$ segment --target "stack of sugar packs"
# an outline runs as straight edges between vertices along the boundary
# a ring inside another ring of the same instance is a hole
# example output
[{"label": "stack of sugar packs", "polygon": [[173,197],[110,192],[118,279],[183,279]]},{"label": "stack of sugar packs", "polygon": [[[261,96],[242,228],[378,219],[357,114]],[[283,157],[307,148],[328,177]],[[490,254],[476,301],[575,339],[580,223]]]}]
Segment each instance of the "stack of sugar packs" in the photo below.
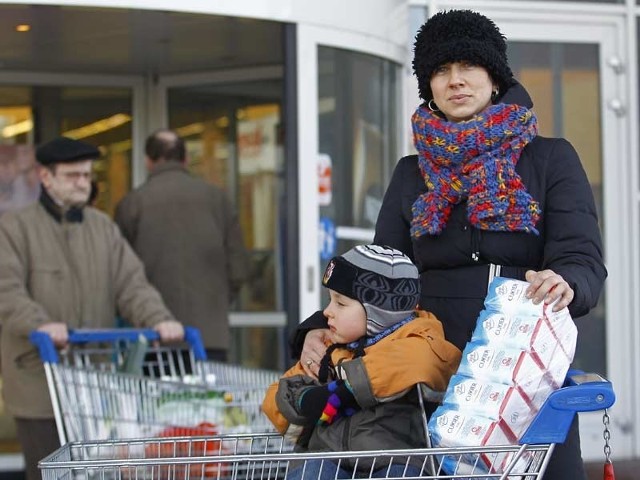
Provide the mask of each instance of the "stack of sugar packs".
[{"label": "stack of sugar packs", "polygon": [[[535,304],[525,296],[527,282],[497,277],[490,284],[484,310],[480,314],[471,340],[465,347],[459,369],[451,379],[442,404],[432,415],[429,424],[433,445],[440,447],[470,447],[515,444],[525,431],[539,409],[551,392],[562,386],[574,354],[577,337],[577,330],[567,308],[552,313],[552,305]],[[481,455],[479,462],[474,454],[459,458],[443,456],[443,470],[450,474],[501,473],[511,459],[510,453]],[[517,468],[526,469],[526,464],[520,463]],[[527,462],[528,458],[522,457],[521,462]]]}]

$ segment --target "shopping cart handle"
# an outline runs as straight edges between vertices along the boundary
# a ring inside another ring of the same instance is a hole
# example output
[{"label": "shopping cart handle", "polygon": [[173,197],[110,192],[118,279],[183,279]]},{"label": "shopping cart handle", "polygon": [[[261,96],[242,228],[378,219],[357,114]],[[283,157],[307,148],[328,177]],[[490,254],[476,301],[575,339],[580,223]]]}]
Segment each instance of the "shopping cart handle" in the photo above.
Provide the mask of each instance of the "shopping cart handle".
[{"label": "shopping cart handle", "polygon": [[[69,343],[73,344],[92,343],[113,343],[121,341],[125,341],[136,342],[142,334],[148,341],[160,340],[159,334],[155,330],[149,329],[141,329],[119,328],[117,329],[77,329],[69,331]],[[30,341],[38,348],[42,362],[55,363],[59,363],[59,358],[58,353],[49,334],[37,331],[33,331],[30,335]],[[185,340],[189,345],[193,352],[196,360],[206,360],[206,353],[198,329],[191,327],[185,327]]]},{"label": "shopping cart handle", "polygon": [[525,433],[520,440],[520,444],[537,444],[564,443],[571,424],[576,413],[601,410],[611,407],[615,402],[615,394],[610,382],[596,374],[588,374],[572,371],[567,379],[567,386],[553,392],[545,402]]}]

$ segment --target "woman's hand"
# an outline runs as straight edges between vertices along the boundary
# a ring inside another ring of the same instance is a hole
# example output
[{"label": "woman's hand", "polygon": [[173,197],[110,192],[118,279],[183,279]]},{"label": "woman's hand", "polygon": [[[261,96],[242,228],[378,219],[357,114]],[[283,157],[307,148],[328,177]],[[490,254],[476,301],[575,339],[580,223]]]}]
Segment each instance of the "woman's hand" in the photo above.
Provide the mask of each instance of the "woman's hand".
[{"label": "woman's hand", "polygon": [[564,279],[561,275],[555,273],[554,271],[548,269],[538,272],[531,270],[527,271],[525,275],[526,280],[531,284],[527,289],[526,294],[527,298],[531,298],[534,304],[538,304],[543,301],[548,305],[553,303],[557,300],[552,309],[554,313],[569,305],[574,297],[574,291]]},{"label": "woman's hand", "polygon": [[317,376],[321,359],[323,358],[327,348],[325,342],[331,341],[330,330],[328,329],[315,329],[309,331],[306,335],[300,358],[301,364],[306,374],[317,379]]}]

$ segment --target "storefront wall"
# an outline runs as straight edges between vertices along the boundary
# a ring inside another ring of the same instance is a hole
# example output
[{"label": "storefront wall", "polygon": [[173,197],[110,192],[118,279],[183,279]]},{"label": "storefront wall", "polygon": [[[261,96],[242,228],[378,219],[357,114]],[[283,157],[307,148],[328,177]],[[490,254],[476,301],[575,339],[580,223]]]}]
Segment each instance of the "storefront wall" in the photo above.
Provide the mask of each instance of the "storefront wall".
[{"label": "storefront wall", "polygon": [[[372,239],[372,224],[384,185],[400,152],[400,67],[406,58],[407,2],[398,0],[305,2],[271,0],[246,2],[181,2],[178,11],[176,2],[40,2],[36,5],[8,2],[1,5],[5,36],[0,38],[3,69],[0,73],[0,103],[3,137],[0,153],[27,160],[11,162],[6,171],[19,166],[25,188],[33,176],[33,148],[55,135],[64,134],[102,146],[104,155],[95,167],[100,190],[96,206],[110,213],[126,192],[144,181],[143,143],[152,129],[168,126],[179,131],[187,141],[191,171],[226,188],[236,202],[246,241],[254,257],[255,280],[244,290],[230,319],[236,333],[232,350],[235,360],[251,365],[283,368],[286,362],[285,329],[321,306],[320,272],[326,257],[354,242]],[[21,460],[10,435],[0,439],[0,471],[19,468]],[[36,198],[36,186],[2,205],[9,209]],[[14,26],[38,18],[29,38],[15,34]],[[319,178],[318,169],[329,156],[335,174]],[[331,220],[336,238],[319,238],[318,231]],[[0,428],[11,431],[11,425],[2,418]],[[349,213],[342,216],[342,201],[349,205]]]}]

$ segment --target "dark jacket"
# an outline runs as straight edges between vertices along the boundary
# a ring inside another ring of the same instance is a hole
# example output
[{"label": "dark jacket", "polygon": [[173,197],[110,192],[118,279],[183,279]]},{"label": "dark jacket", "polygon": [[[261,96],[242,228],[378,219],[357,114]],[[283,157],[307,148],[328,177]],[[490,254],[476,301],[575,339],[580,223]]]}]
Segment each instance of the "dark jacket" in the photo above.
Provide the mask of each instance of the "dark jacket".
[{"label": "dark jacket", "polygon": [[[490,263],[502,265],[502,276],[524,280],[526,270],[550,269],[561,275],[574,290],[575,296],[568,309],[574,318],[584,315],[596,305],[607,273],[603,262],[602,243],[592,191],[584,170],[574,149],[566,140],[536,137],[523,151],[516,168],[530,194],[539,202],[542,214],[537,227],[541,235],[523,233],[481,231],[471,226],[467,218],[466,201],[456,205],[443,232],[437,236],[426,235],[415,239],[410,236],[411,208],[418,195],[426,191],[426,185],[420,173],[417,155],[404,157],[398,162],[386,192],[376,225],[374,243],[393,247],[408,255],[416,264],[421,272],[422,290],[420,308],[433,313],[443,322],[446,338],[462,350],[470,336],[486,295]],[[521,85],[517,85],[501,99],[506,103],[516,103],[531,108],[531,101]],[[321,322],[303,324],[293,341],[293,352],[298,353],[307,330],[319,327]],[[479,261],[472,260],[472,253],[479,253]]]},{"label": "dark jacket", "polygon": [[[537,137],[524,150],[516,168],[528,191],[539,203],[543,213],[537,227],[541,234],[481,231],[471,226],[467,218],[466,202],[455,205],[446,227],[439,236],[410,237],[411,208],[418,195],[427,190],[419,169],[417,156],[408,156],[399,161],[387,190],[377,222],[374,242],[399,249],[412,258],[419,268],[422,283],[421,308],[434,313],[443,322],[448,339],[462,349],[473,329],[487,291],[488,263],[504,265],[501,275],[523,280],[526,270],[550,269],[561,275],[576,293],[569,309],[574,318],[585,314],[596,305],[607,273],[603,263],[601,239],[592,192],[584,170],[574,149],[566,140]],[[472,253],[479,254],[479,261],[472,260]]]},{"label": "dark jacket", "polygon": [[200,329],[205,347],[228,350],[230,338],[228,319],[229,303],[250,273],[248,255],[244,248],[240,226],[231,202],[222,190],[193,176],[178,162],[157,165],[146,183],[126,196],[117,207],[115,218],[123,233],[143,262],[149,281],[158,289],[170,311],[183,323]]}]

